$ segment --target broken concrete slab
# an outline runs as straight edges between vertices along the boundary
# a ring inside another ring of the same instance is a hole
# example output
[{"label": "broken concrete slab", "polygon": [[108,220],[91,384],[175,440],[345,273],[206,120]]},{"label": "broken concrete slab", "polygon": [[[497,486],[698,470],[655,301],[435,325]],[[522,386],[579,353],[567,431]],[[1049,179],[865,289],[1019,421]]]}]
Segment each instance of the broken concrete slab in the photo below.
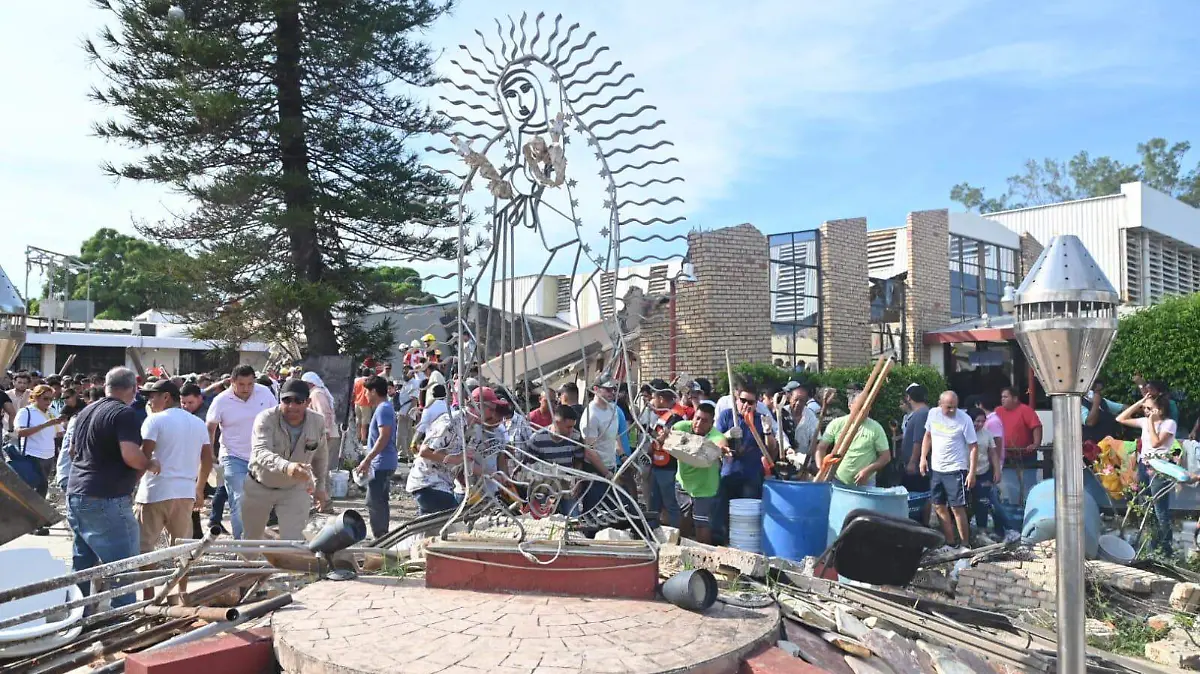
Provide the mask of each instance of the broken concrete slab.
[{"label": "broken concrete slab", "polygon": [[1115,637],[1117,633],[1116,627],[1111,623],[1092,618],[1087,618],[1085,626],[1085,633],[1088,638],[1106,639]]},{"label": "broken concrete slab", "polygon": [[873,655],[872,650],[864,644],[858,641],[833,632],[825,632],[821,636],[827,642],[846,653],[864,658]]},{"label": "broken concrete slab", "polygon": [[837,630],[841,634],[856,640],[861,640],[869,630],[867,626],[850,612],[847,608],[838,605],[835,609],[834,614]]},{"label": "broken concrete slab", "polygon": [[1200,670],[1200,650],[1190,640],[1169,638],[1149,643],[1145,647],[1145,657],[1154,663],[1185,669]]},{"label": "broken concrete slab", "polygon": [[1177,583],[1172,590],[1169,597],[1169,604],[1172,609],[1184,612],[1195,612],[1200,611],[1200,584],[1189,582]]},{"label": "broken concrete slab", "polygon": [[830,616],[813,605],[797,598],[786,595],[779,595],[778,600],[785,616],[813,628],[823,631],[837,631],[836,621]]},{"label": "broken concrete slab", "polygon": [[712,546],[687,539],[681,539],[679,547],[681,560],[684,565],[693,568],[702,568],[715,572],[719,571],[722,567],[733,568],[743,575],[758,579],[765,579],[768,567],[767,558],[761,555],[723,546]]},{"label": "broken concrete slab", "polygon": [[960,661],[949,649],[938,646],[925,641],[917,641],[917,647],[927,655],[932,663],[935,674],[975,674],[973,668]]},{"label": "broken concrete slab", "polygon": [[925,674],[921,663],[915,643],[901,637],[895,633],[872,629],[864,636],[863,643],[888,664],[898,674]]},{"label": "broken concrete slab", "polygon": [[1161,631],[1168,630],[1174,626],[1176,622],[1176,615],[1168,613],[1150,616],[1146,621],[1147,626],[1151,629],[1157,631]]},{"label": "broken concrete slab", "polygon": [[862,658],[846,655],[845,660],[848,666],[853,670],[854,674],[896,674],[894,670],[878,657]]},{"label": "broken concrete slab", "polygon": [[797,646],[802,659],[833,674],[853,674],[853,670],[846,664],[840,651],[826,642],[815,633],[802,625],[788,620],[783,620],[786,639]]}]

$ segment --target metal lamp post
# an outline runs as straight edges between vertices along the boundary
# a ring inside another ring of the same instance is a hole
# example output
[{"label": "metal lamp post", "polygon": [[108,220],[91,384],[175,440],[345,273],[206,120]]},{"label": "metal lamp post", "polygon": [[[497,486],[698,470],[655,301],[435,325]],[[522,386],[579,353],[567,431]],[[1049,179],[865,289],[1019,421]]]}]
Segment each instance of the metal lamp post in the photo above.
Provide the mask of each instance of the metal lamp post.
[{"label": "metal lamp post", "polygon": [[25,304],[15,287],[4,271],[0,267],[0,373],[10,365],[18,355],[26,340],[27,329]]},{"label": "metal lamp post", "polygon": [[1056,509],[1058,673],[1083,674],[1086,670],[1082,437],[1081,396],[1091,388],[1116,336],[1119,296],[1077,236],[1063,235],[1055,237],[1041,254],[1018,290],[1005,292],[1005,308],[1013,313],[1017,340],[1045,390],[1052,398],[1054,433],[1054,469]]}]

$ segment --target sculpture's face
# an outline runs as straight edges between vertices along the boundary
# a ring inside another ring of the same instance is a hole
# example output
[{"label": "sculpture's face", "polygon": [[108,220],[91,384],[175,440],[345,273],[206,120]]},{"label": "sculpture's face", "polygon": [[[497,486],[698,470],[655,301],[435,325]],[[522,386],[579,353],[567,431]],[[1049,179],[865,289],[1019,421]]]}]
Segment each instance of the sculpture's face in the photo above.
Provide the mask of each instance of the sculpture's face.
[{"label": "sculpture's face", "polygon": [[498,88],[502,103],[513,128],[525,133],[542,133],[548,128],[548,119],[544,91],[541,82],[533,72],[523,67],[518,67],[507,72],[502,78]]}]

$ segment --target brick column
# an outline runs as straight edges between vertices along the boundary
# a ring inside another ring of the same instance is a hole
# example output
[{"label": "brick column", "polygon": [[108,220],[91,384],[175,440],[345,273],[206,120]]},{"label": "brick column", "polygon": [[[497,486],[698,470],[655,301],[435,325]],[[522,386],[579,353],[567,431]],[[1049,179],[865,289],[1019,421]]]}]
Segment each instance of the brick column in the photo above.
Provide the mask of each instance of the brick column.
[{"label": "brick column", "polygon": [[950,323],[950,278],[948,254],[949,244],[949,222],[947,209],[910,212],[907,217],[907,243],[908,263],[906,299],[906,359],[913,364],[929,364],[931,351],[923,343],[925,332],[943,327]]},{"label": "brick column", "polygon": [[1044,246],[1037,241],[1030,233],[1026,232],[1020,235],[1019,240],[1019,265],[1017,281],[1017,285],[1019,286],[1034,264],[1044,249]]},{"label": "brick column", "polygon": [[867,245],[867,222],[865,217],[824,222],[820,227],[821,267],[821,299],[823,351],[821,369],[867,365],[870,359],[870,306]]},{"label": "brick column", "polygon": [[[697,281],[677,283],[675,302],[676,357],[677,373],[712,379],[725,369],[724,351],[728,349],[732,364],[767,361],[770,355],[769,254],[767,238],[749,223],[707,232],[692,232],[689,236],[689,253]],[[642,379],[669,376],[670,321],[668,308],[663,307],[641,325],[639,344],[640,372]]]}]

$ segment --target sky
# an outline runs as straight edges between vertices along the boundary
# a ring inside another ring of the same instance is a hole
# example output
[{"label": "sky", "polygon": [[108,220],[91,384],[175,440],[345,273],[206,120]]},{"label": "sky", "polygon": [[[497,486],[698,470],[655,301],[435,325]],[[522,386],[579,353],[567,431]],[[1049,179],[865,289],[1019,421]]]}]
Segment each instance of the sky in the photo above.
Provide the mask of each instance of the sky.
[{"label": "sky", "polygon": [[[538,6],[507,0],[461,0],[453,15],[440,20],[423,36],[439,53],[438,69],[448,74],[459,43],[478,44],[475,28],[495,37],[494,18],[544,11],[593,32],[645,91],[642,102],[656,106],[685,182],[672,189],[687,223],[660,231],[667,235],[750,222],[767,234],[808,229],[828,220],[866,216],[871,229],[902,225],[908,211],[950,207],[949,189],[962,180],[999,191],[1027,157],[1068,157],[1080,150],[1130,159],[1137,143],[1155,136],[1200,142],[1195,113],[1200,103],[1200,42],[1194,39],[1200,4],[1186,0],[1141,3],[1095,0],[1014,3],[988,0],[858,0],[838,3],[804,0],[667,0],[545,1]],[[100,29],[106,17],[84,0],[9,1],[0,8],[0,225],[0,264],[23,291],[25,246],[31,245],[71,254],[100,226],[133,233],[133,221],[156,220],[191,206],[161,186],[112,181],[99,170],[101,162],[130,157],[129,151],[91,136],[90,125],[110,114],[85,97],[102,80],[81,49],[82,39]],[[593,179],[580,184],[598,202]],[[535,264],[538,256],[524,256],[519,271]],[[423,271],[446,272],[446,264],[431,264]]]}]

